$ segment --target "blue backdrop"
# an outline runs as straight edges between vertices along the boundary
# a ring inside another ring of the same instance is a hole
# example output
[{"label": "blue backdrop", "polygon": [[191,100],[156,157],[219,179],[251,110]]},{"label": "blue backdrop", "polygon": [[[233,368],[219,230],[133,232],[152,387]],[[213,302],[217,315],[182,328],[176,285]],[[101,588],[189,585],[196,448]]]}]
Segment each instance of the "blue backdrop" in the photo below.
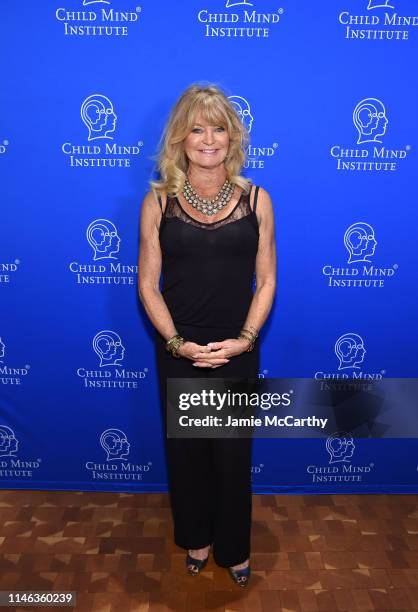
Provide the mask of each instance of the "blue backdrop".
[{"label": "blue backdrop", "polygon": [[[180,3],[151,0],[46,0],[42,2],[3,0],[0,9],[3,56],[0,125],[1,202],[0,253],[1,324],[0,329],[0,484],[1,488],[72,489],[108,491],[164,491],[166,483],[152,331],[136,295],[139,207],[155,167],[157,145],[172,105],[186,86],[202,79],[223,86],[250,131],[251,142],[245,174],[270,192],[275,206],[278,260],[278,289],[273,312],[263,331],[261,377],[413,377],[417,375],[416,148],[418,144],[416,61],[418,46],[418,7],[415,0],[338,0],[323,3],[306,0],[198,0]],[[256,440],[253,464],[254,492],[265,493],[417,492],[417,439],[353,440],[338,431],[333,439]]]}]

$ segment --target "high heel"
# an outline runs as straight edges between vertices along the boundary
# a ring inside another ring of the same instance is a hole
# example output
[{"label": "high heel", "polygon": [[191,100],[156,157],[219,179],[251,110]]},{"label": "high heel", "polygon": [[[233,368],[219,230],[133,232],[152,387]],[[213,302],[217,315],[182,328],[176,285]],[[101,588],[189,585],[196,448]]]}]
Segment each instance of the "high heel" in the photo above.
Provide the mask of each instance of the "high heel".
[{"label": "high heel", "polygon": [[186,557],[186,561],[187,571],[189,575],[194,576],[198,575],[202,571],[206,565],[208,561],[208,557],[202,560],[194,559],[196,558],[191,557],[189,552]]},{"label": "high heel", "polygon": [[229,573],[231,577],[235,583],[242,587],[246,587],[248,584],[251,572],[250,566],[247,566],[246,568],[235,570],[232,567],[228,568]]}]

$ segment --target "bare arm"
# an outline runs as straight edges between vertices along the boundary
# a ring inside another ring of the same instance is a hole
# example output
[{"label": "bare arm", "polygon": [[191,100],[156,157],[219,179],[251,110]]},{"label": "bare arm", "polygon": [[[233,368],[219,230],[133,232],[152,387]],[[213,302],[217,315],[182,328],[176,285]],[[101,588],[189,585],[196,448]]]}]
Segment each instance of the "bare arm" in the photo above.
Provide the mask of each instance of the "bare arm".
[{"label": "bare arm", "polygon": [[273,303],[276,287],[276,254],[274,230],[274,219],[272,203],[269,195],[264,189],[260,188],[257,209],[257,215],[259,223],[259,243],[256,261],[256,290],[253,297],[244,327],[252,327],[259,331],[269,315]]},{"label": "bare arm", "polygon": [[155,196],[152,192],[148,192],[142,202],[140,222],[140,245],[138,265],[139,270],[138,279],[138,289],[140,299],[151,322],[166,341],[177,333],[174,323],[159,288],[159,284],[161,272],[161,251],[159,241],[159,225],[161,217],[161,210]]}]

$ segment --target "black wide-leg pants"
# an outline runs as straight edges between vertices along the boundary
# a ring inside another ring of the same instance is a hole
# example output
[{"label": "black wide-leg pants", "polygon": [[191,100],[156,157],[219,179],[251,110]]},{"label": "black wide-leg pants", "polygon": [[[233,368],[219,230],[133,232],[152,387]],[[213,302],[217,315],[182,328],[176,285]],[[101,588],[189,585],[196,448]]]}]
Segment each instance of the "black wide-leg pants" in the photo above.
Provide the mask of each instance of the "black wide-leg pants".
[{"label": "black wide-leg pants", "polygon": [[[257,340],[253,350],[231,358],[230,362],[218,368],[210,369],[194,367],[192,361],[184,358],[175,359],[165,349],[165,340],[157,333],[156,340],[156,349],[165,437],[165,447],[170,496],[174,527],[174,540],[177,545],[186,549],[199,549],[211,544],[215,562],[222,567],[230,567],[244,562],[250,555],[251,515],[251,474],[252,438],[224,438],[166,438],[166,378],[219,378],[226,377],[257,378],[259,369],[259,348]],[[237,337],[240,329],[204,329],[180,325],[175,325],[184,338],[201,344]]]}]

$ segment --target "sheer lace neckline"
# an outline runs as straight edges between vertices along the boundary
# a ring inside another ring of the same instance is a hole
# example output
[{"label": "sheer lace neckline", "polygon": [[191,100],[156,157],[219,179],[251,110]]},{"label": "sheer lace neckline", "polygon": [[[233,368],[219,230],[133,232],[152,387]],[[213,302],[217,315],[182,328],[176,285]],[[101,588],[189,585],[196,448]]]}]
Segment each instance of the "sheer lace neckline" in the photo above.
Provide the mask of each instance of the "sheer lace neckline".
[{"label": "sheer lace neckline", "polygon": [[229,214],[222,218],[212,222],[207,222],[201,221],[195,218],[186,211],[177,196],[175,198],[176,202],[180,208],[183,213],[187,216],[194,222],[203,225],[214,225],[221,222],[225,221],[233,214],[240,204],[243,196],[244,191],[241,191],[240,197],[232,209]]},{"label": "sheer lace neckline", "polygon": [[[240,219],[250,216],[253,211],[251,210],[249,193],[242,191],[238,200],[227,216],[216,221],[209,222],[200,221],[196,219],[185,210],[176,196],[169,196],[163,214],[162,220],[175,218],[183,222],[196,227],[207,230],[212,230],[217,229]],[[160,230],[162,226],[160,223]]]}]

